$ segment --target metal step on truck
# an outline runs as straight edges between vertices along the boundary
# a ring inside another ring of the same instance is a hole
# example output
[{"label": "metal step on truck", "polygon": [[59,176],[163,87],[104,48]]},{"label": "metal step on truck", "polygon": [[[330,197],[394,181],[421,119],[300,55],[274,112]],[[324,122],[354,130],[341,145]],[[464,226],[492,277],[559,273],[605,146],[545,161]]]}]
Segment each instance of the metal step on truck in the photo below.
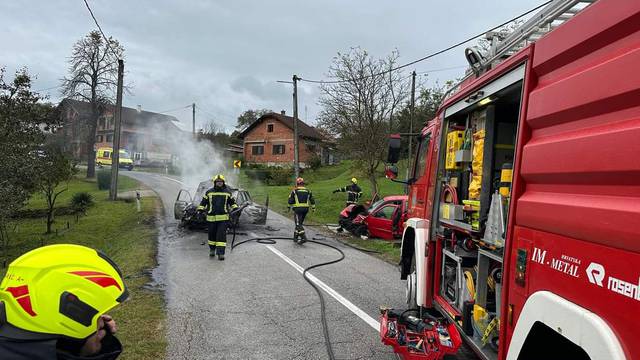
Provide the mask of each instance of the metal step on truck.
[{"label": "metal step on truck", "polygon": [[[482,359],[640,359],[640,175],[640,1],[600,0],[596,1],[554,1],[505,38],[494,39],[488,54],[467,48],[466,55],[471,67],[465,79],[444,101],[435,118],[427,121],[419,136],[413,169],[409,177],[409,213],[402,236],[401,277],[407,284],[407,309],[381,309],[381,339],[404,359],[439,359],[455,352],[460,340],[466,342]],[[394,180],[400,147],[400,136],[391,136],[387,173]]]}]

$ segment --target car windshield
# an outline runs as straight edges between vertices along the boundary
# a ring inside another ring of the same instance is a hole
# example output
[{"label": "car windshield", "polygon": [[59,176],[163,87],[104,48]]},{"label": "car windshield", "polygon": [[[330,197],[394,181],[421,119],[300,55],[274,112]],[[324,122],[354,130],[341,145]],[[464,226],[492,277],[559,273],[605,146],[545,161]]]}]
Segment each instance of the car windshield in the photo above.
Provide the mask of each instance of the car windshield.
[{"label": "car windshield", "polygon": [[120,158],[129,159],[131,159],[130,153],[128,151],[124,150],[120,150],[119,152],[120,156]]},{"label": "car windshield", "polygon": [[384,201],[384,199],[381,199],[377,201],[372,204],[369,208],[371,210],[373,210],[380,206]]},{"label": "car windshield", "polygon": [[210,181],[204,181],[199,184],[197,190],[196,190],[194,199],[201,199],[203,198],[206,191],[214,186],[213,182],[209,180]]}]

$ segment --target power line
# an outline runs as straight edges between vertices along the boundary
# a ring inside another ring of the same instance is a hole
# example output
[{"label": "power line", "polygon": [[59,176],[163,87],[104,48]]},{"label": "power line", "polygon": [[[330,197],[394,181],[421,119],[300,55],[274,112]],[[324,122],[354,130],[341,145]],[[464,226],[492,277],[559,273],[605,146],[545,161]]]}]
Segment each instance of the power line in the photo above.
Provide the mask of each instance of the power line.
[{"label": "power line", "polygon": [[107,46],[116,57],[118,60],[122,57],[119,55],[111,48],[109,39],[106,36],[98,22],[94,14],[87,1],[88,0],[84,0],[84,2],[90,14],[94,21],[94,22],[98,28],[99,31],[102,35],[105,41]]},{"label": "power line", "polygon": [[36,92],[41,92],[51,90],[62,87],[64,85],[58,85],[56,86],[51,87],[35,90],[32,91]]},{"label": "power line", "polygon": [[416,72],[417,75],[426,75],[430,73],[439,72],[443,71],[459,69],[466,68],[469,66],[467,65],[460,65],[458,66],[450,67],[435,69],[422,71],[420,72]]},{"label": "power line", "polygon": [[222,115],[224,115],[224,117],[229,117],[235,119],[236,115],[232,115],[228,113],[221,112],[218,114],[216,114],[213,112],[203,108],[199,105],[196,105],[196,109],[205,113],[206,114],[215,118],[215,117],[219,117]]},{"label": "power line", "polygon": [[191,105],[188,105],[176,108],[166,110],[158,112],[159,113],[161,114],[175,111],[183,109],[189,108],[193,105],[189,104]]},{"label": "power line", "polygon": [[362,80],[396,71],[423,61],[449,51],[475,39],[491,31],[493,31],[504,26],[545,6],[553,1],[549,0],[544,3],[521,14],[490,29],[443,49],[427,55],[423,57],[405,64],[374,74],[363,76],[359,78],[346,80],[311,80],[300,78],[299,80],[311,83],[326,84],[334,84],[357,81]]}]

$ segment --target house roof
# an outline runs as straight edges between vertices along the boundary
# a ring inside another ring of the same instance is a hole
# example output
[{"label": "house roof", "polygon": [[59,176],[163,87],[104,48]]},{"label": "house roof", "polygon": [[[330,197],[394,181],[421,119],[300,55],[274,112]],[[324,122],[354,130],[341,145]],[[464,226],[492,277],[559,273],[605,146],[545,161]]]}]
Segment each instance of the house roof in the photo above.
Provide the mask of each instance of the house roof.
[{"label": "house roof", "polygon": [[[289,128],[293,130],[293,124],[294,118],[290,116],[285,115],[278,113],[273,112],[264,115],[259,118],[255,121],[249,126],[240,133],[238,137],[243,138],[254,128],[265,120],[270,119],[274,119],[282,123]],[[325,136],[314,127],[309,125],[302,121],[303,120],[298,119],[298,131],[300,135],[304,138],[320,140],[327,140]]]},{"label": "house roof", "polygon": [[[179,120],[174,116],[147,111],[143,110],[139,112],[135,109],[127,107],[122,107],[122,120],[123,124],[132,127],[145,127],[151,125],[163,125],[177,131],[181,131],[179,127],[173,122],[179,122]],[[90,103],[88,102],[71,99],[66,98],[61,103],[62,106],[67,105],[71,106],[82,116],[88,115],[91,110]],[[107,111],[113,111],[114,105],[107,106]]]}]

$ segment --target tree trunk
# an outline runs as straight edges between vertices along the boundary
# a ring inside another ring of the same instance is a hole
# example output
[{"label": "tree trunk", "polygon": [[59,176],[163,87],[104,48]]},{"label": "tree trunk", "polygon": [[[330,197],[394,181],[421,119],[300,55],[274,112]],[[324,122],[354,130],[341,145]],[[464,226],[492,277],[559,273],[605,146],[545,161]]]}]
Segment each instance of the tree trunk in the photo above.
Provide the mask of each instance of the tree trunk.
[{"label": "tree trunk", "polygon": [[92,104],[92,111],[88,126],[87,143],[87,169],[86,178],[95,178],[95,153],[94,149],[96,137],[97,123],[97,119],[99,116],[96,104]]},{"label": "tree trunk", "polygon": [[48,207],[47,212],[47,221],[46,226],[47,224],[46,234],[50,234],[52,232],[51,229],[54,220],[53,217],[54,204],[52,203],[56,200],[53,199],[53,193],[48,191],[46,192],[45,193]]},{"label": "tree trunk", "polygon": [[368,173],[369,180],[371,185],[371,193],[372,199],[373,201],[373,198],[377,193],[379,197],[378,190],[378,186],[375,171]]}]

